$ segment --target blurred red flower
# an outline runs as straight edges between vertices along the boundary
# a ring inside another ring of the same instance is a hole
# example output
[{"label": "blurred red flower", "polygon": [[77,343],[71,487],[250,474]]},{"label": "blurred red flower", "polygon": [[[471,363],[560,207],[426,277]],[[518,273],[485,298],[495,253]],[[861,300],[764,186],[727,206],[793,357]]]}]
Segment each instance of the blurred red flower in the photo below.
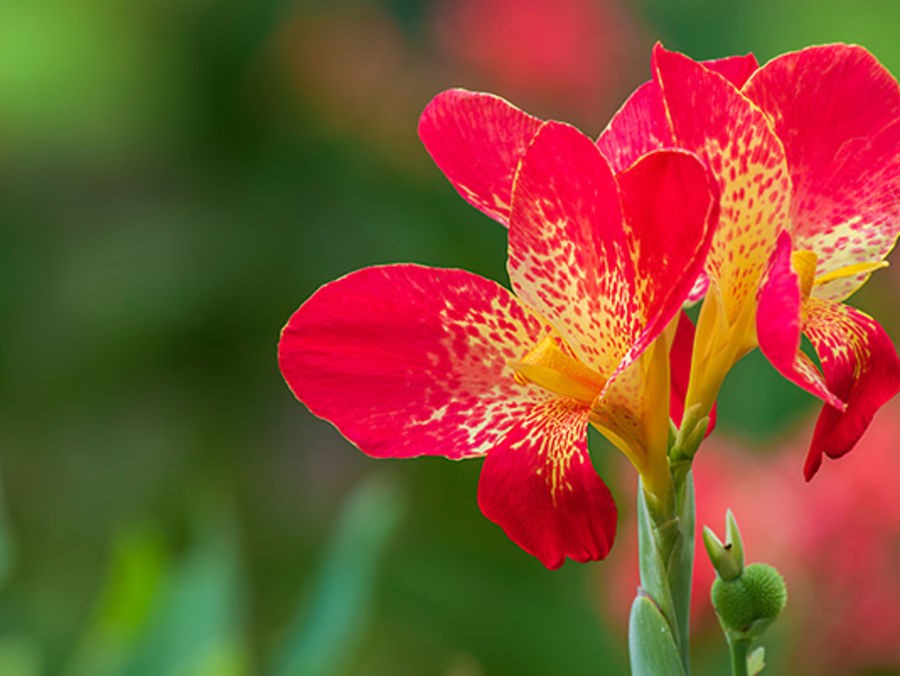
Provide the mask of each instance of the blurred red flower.
[{"label": "blurred red flower", "polygon": [[437,4],[432,19],[432,30],[436,46],[452,65],[460,69],[466,87],[504,92],[506,96],[542,113],[544,109],[564,112],[567,117],[594,124],[603,119],[604,105],[611,102],[623,74],[620,64],[637,62],[623,53],[632,41],[632,22],[628,16],[608,0],[446,0]]}]

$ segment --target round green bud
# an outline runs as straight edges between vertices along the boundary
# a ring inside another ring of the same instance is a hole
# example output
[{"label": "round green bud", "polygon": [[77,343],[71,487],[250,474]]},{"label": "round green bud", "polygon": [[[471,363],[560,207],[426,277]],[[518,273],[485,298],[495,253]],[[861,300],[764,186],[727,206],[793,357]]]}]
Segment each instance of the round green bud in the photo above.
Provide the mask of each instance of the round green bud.
[{"label": "round green bud", "polygon": [[754,625],[762,621],[772,622],[785,607],[787,599],[786,586],[782,577],[774,567],[761,563],[754,563],[745,567],[739,577],[727,581],[717,577],[712,587],[711,597],[714,608],[726,627],[734,632],[746,632],[752,629]]}]

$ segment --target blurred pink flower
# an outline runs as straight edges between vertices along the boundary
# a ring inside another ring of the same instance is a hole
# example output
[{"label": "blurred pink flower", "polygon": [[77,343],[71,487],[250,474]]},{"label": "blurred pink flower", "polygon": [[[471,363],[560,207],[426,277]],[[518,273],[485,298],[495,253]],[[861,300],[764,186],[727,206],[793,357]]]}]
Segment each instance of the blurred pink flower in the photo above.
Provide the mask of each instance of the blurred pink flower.
[{"label": "blurred pink flower", "polygon": [[529,109],[549,108],[588,123],[602,120],[601,110],[613,97],[624,73],[621,64],[636,62],[624,54],[633,39],[632,22],[628,16],[609,0],[447,0],[437,3],[432,18],[434,39],[437,47],[453,66],[460,69],[466,87],[502,91],[506,96],[521,102]]}]

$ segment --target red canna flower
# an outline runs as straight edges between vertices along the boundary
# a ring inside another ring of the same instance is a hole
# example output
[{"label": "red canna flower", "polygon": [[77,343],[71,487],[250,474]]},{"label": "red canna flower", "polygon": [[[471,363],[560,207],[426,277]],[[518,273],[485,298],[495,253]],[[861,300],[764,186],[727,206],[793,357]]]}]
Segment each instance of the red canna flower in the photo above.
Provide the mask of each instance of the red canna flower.
[{"label": "red canna flower", "polygon": [[[553,121],[542,125],[495,97],[456,92],[446,95],[471,104],[478,121],[470,127],[491,143],[442,148],[456,158],[470,151],[469,163],[490,180],[479,182],[445,170],[466,198],[509,224],[508,268],[513,292],[466,271],[395,265],[362,269],[322,287],[290,318],[279,343],[279,366],[291,390],[314,414],[327,420],[362,451],[376,457],[444,456],[453,459],[485,457],[477,496],[483,513],[503,528],[512,540],[553,569],[568,557],[582,562],[606,557],[616,533],[616,508],[608,489],[595,472],[587,452],[586,429],[589,423],[602,431],[629,457],[650,489],[661,495],[671,488],[665,452],[668,423],[670,327],[704,262],[715,223],[716,192],[703,165],[690,153],[676,150],[651,153],[615,175],[592,141],[573,128]],[[511,171],[499,161],[513,152],[499,133],[507,126],[531,143]]]},{"label": "red canna flower", "polygon": [[[702,157],[716,177],[721,195],[720,222],[706,267],[709,286],[698,324],[686,406],[709,410],[724,377],[734,363],[757,345],[783,375],[825,401],[806,462],[805,477],[812,478],[825,455],[836,458],[850,451],[879,407],[900,390],[900,361],[888,336],[873,318],[842,304],[882,263],[900,231],[900,89],[891,75],[862,47],[828,44],[783,55],[760,67],[751,54],[701,64],[657,45],[652,55],[653,80],[641,86],[622,107],[597,142],[614,167],[621,168],[651,149],[680,146]],[[801,349],[801,333],[810,340],[822,365],[821,371]]]}]

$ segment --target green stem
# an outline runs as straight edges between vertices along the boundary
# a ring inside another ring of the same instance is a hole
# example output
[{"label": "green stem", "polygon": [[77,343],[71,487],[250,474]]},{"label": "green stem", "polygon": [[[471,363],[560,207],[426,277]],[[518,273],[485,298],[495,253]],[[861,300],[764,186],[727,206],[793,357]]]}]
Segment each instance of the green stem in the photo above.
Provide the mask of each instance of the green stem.
[{"label": "green stem", "polygon": [[748,652],[750,645],[748,641],[739,639],[735,640],[729,637],[728,642],[730,648],[730,652],[732,671],[733,676],[749,676],[748,665]]},{"label": "green stem", "polygon": [[685,674],[689,674],[689,630],[691,593],[693,576],[695,509],[693,482],[692,475],[688,471],[680,485],[676,485],[676,508],[680,524],[680,542],[672,554],[673,558],[669,573],[673,601],[679,639],[679,646],[685,668]]},{"label": "green stem", "polygon": [[638,503],[638,522],[641,582],[642,593],[649,597],[659,610],[668,626],[685,675],[690,674],[689,657],[689,616],[693,561],[694,523],[694,504],[692,480],[689,471],[685,471],[675,482],[673,499],[663,503],[657,501],[640,487]]}]

